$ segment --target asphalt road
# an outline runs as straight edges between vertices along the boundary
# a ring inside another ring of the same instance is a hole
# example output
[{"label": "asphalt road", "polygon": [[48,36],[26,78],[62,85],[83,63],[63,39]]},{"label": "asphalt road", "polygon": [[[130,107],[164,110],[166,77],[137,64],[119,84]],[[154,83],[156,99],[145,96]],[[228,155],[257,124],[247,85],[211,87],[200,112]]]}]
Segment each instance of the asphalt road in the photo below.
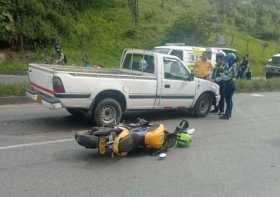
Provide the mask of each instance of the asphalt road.
[{"label": "asphalt road", "polygon": [[[194,137],[192,146],[187,149],[178,149],[170,150],[166,159],[161,161],[144,153],[135,153],[123,159],[101,157],[97,156],[94,150],[87,150],[77,145],[72,139],[75,131],[89,128],[90,124],[85,120],[74,119],[65,112],[61,111],[50,111],[36,104],[14,105],[0,106],[0,196],[11,197],[17,196],[24,197],[57,197],[67,196],[82,197],[119,197],[143,196],[156,197],[186,196],[197,197],[215,197],[220,196],[245,197],[279,197],[280,190],[280,92],[276,93],[250,94],[240,94],[235,97],[235,107],[232,121],[226,121],[220,120],[213,114],[204,119],[197,119],[173,112],[162,113],[141,114],[141,116],[150,120],[163,122],[169,129],[174,128],[181,119],[186,118],[190,121],[191,126],[197,129]],[[138,115],[133,114],[126,117],[131,120]]]}]

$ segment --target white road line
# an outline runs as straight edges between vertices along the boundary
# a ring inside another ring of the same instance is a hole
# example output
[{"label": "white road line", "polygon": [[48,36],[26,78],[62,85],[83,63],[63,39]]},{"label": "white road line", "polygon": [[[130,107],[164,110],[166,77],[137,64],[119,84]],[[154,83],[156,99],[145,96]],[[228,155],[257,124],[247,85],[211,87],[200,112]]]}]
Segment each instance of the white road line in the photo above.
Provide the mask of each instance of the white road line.
[{"label": "white road line", "polygon": [[253,93],[255,94],[251,94],[251,96],[256,97],[264,97],[264,95],[260,94],[259,94]]},{"label": "white road line", "polygon": [[0,146],[0,150],[4,150],[13,149],[27,147],[38,146],[52,144],[61,143],[74,141],[74,138],[66,138],[68,139],[64,139],[49,141],[36,142],[32,143],[21,144],[6,146]]}]

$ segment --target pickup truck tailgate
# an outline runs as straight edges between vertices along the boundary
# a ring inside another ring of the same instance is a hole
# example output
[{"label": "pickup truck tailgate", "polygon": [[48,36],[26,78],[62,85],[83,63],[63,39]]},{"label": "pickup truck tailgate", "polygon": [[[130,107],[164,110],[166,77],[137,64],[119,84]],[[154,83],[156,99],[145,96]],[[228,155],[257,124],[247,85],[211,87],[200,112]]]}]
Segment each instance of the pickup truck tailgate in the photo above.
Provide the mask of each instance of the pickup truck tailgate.
[{"label": "pickup truck tailgate", "polygon": [[33,64],[29,64],[28,74],[31,87],[37,91],[41,92],[41,93],[53,96],[54,93],[53,88],[53,81],[52,83],[53,77],[53,73],[54,73],[53,69],[47,67],[43,65]]}]

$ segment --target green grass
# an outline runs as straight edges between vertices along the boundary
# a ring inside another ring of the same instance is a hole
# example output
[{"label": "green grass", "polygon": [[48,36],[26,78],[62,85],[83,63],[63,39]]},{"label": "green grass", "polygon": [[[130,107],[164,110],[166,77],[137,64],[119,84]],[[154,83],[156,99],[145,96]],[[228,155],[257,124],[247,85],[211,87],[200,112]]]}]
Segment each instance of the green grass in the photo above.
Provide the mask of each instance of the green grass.
[{"label": "green grass", "polygon": [[5,60],[1,62],[0,63],[0,74],[10,74],[21,75],[26,74],[27,68],[27,64],[23,63],[18,60]]},{"label": "green grass", "polygon": [[272,79],[266,80],[262,79],[264,80],[237,80],[236,83],[237,91],[240,92],[253,92],[270,91],[279,91],[280,89],[280,79]]},{"label": "green grass", "polygon": [[13,96],[24,96],[25,94],[25,93],[27,86],[26,84],[0,84],[0,97]]},{"label": "green grass", "polygon": [[96,64],[102,64],[108,67],[114,67],[119,66],[120,57],[123,49],[126,48],[137,48],[150,49],[156,46],[161,45],[166,38],[170,29],[178,18],[186,9],[178,3],[177,5],[172,1],[166,1],[165,7],[161,9],[161,1],[153,1],[147,0],[139,1],[140,15],[140,20],[138,25],[134,25],[129,12],[126,1],[115,0],[112,6],[104,7],[94,7],[89,9],[80,15],[70,43],[68,39],[63,41],[65,51],[69,58],[70,62],[80,64],[83,53],[87,52],[91,63]]}]

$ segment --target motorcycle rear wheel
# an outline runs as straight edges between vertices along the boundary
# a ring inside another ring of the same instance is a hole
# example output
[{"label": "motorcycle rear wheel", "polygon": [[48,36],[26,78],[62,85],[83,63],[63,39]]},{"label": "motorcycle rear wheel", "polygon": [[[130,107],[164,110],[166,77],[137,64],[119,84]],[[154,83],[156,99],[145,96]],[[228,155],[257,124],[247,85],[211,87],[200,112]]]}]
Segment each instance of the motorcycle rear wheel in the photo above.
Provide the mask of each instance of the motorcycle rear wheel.
[{"label": "motorcycle rear wheel", "polygon": [[96,149],[98,145],[98,137],[97,137],[93,135],[88,131],[80,131],[75,134],[75,139],[79,145],[80,145],[86,148],[92,149]]}]

